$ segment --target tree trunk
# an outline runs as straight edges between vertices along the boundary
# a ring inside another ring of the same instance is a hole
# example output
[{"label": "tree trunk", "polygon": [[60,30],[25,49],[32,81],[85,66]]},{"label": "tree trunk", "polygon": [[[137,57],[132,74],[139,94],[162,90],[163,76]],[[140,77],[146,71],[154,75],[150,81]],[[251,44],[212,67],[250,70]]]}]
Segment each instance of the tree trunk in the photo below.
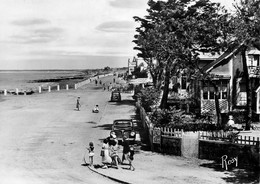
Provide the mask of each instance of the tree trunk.
[{"label": "tree trunk", "polygon": [[220,108],[219,101],[219,92],[217,86],[214,86],[215,92],[215,96],[214,94],[215,98],[215,105],[217,120],[217,124],[218,126],[222,126],[222,120]]},{"label": "tree trunk", "polygon": [[167,64],[166,68],[164,81],[163,94],[161,101],[160,108],[163,109],[167,108],[167,103],[169,90],[170,76],[170,70]]},{"label": "tree trunk", "polygon": [[252,103],[251,88],[251,83],[249,77],[247,65],[246,54],[246,46],[243,46],[241,51],[242,53],[242,59],[244,75],[246,86],[247,101],[246,108],[246,113],[245,111],[246,116],[245,118],[246,128],[244,129],[249,130],[250,130],[252,114]]},{"label": "tree trunk", "polygon": [[158,80],[157,79],[157,74],[156,76],[150,68],[150,74],[152,78],[154,87],[156,88]]}]

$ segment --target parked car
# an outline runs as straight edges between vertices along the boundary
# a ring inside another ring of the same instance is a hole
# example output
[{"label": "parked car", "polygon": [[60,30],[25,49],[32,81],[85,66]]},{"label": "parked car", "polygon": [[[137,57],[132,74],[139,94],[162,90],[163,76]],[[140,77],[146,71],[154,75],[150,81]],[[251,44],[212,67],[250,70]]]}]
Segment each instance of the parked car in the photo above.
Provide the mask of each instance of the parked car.
[{"label": "parked car", "polygon": [[119,144],[121,144],[123,139],[123,136],[126,136],[131,144],[137,144],[141,143],[140,136],[139,132],[135,130],[134,126],[133,121],[132,119],[116,119],[118,120],[114,120],[112,127],[112,131],[116,134]]},{"label": "parked car", "polygon": [[121,95],[120,91],[116,90],[114,91],[112,91],[111,94],[111,102],[120,102],[121,100]]}]

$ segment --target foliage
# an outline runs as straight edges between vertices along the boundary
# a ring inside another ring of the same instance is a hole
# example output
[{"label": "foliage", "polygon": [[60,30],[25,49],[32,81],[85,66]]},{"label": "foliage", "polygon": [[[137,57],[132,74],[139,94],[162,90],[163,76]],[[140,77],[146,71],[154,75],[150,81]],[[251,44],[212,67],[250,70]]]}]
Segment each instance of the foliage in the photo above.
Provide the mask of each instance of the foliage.
[{"label": "foliage", "polygon": [[180,109],[176,109],[175,107],[171,107],[170,109],[163,109],[157,108],[153,109],[149,116],[150,119],[153,124],[158,127],[167,127],[175,129],[181,129],[185,131],[212,131],[221,129],[222,128],[215,123],[214,123],[212,114],[205,114],[201,116],[196,118],[193,116],[185,114],[185,111],[184,111]]},{"label": "foliage", "polygon": [[172,76],[176,75],[181,71],[185,69],[187,73],[194,73],[198,68],[197,62],[198,58],[198,52],[218,52],[227,45],[226,40],[226,35],[227,15],[225,10],[217,3],[212,3],[207,0],[191,1],[193,0],[170,0],[166,2],[162,1],[156,1],[150,0],[148,4],[149,5],[148,14],[145,18],[134,17],[135,21],[140,22],[141,26],[136,29],[137,33],[134,41],[137,46],[135,49],[140,51],[139,56],[143,58],[146,61],[156,87],[161,88],[159,84],[164,83],[163,88],[163,94],[160,108],[166,108],[169,89],[169,81]]},{"label": "foliage", "polygon": [[112,69],[108,66],[106,66],[105,68],[104,66],[104,71],[110,71]]},{"label": "foliage", "polygon": [[203,123],[197,123],[191,122],[191,123],[175,124],[171,124],[167,127],[170,127],[174,129],[182,129],[184,131],[211,131],[220,130],[221,128],[215,124]]},{"label": "foliage", "polygon": [[233,110],[233,111],[228,114],[231,115],[232,115],[236,124],[241,124],[245,123],[246,117],[246,112],[245,111],[237,110]]},{"label": "foliage", "polygon": [[[172,115],[171,110],[166,109],[154,108],[150,114],[149,117],[151,121],[155,126],[159,127],[163,127],[167,125],[171,122],[172,118]],[[176,116],[176,121],[180,120],[178,116]]]},{"label": "foliage", "polygon": [[153,106],[155,106],[158,102],[160,93],[161,92],[154,88],[143,88],[142,90],[141,88],[139,92],[135,92],[138,94],[136,94],[138,99],[140,99],[141,105],[145,110],[147,112],[151,112]]}]

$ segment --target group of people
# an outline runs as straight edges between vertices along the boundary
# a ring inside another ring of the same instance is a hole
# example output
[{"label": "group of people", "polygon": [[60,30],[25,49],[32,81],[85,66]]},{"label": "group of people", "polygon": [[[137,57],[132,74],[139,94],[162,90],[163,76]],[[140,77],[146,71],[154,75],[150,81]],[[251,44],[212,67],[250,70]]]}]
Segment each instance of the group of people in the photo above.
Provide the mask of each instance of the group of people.
[{"label": "group of people", "polygon": [[[134,165],[133,167],[132,162],[134,158],[134,151],[133,147],[129,145],[129,142],[126,136],[123,137],[123,143],[122,141],[123,150],[122,159],[120,159],[118,152],[120,148],[118,142],[115,132],[111,132],[110,135],[110,136],[103,140],[103,143],[100,155],[101,156],[102,164],[102,168],[105,169],[106,169],[113,166],[117,169],[119,168],[118,166],[119,164],[123,164],[124,160],[127,160],[129,164],[129,170],[135,170]],[[88,149],[89,157],[89,165],[92,166],[93,164],[94,153],[94,149],[93,142],[90,142],[89,145]]]},{"label": "group of people", "polygon": [[101,168],[109,168],[107,167],[114,165],[118,170],[118,165],[121,164],[123,164],[124,160],[127,160],[129,164],[130,167],[128,168],[131,170],[135,170],[134,166],[132,164],[134,154],[134,150],[133,147],[130,147],[129,142],[126,136],[123,137],[123,143],[122,141],[123,151],[122,158],[121,160],[118,153],[119,147],[118,141],[116,137],[115,132],[111,131],[110,136],[108,138],[104,139],[102,148],[101,153],[103,167]]}]

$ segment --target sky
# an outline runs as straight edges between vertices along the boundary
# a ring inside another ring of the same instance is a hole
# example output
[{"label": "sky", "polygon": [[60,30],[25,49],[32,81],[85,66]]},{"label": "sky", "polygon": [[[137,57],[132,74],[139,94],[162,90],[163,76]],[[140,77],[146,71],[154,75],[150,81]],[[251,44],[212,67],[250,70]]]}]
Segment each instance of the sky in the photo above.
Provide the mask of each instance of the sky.
[{"label": "sky", "polygon": [[[136,28],[139,24],[134,22],[133,16],[137,16],[144,17],[147,13],[147,0],[0,0],[0,70],[64,69],[91,69],[108,67],[126,67],[128,60],[133,58],[138,52],[132,49],[135,46],[133,42]],[[228,8],[232,7],[233,0],[211,0],[215,2],[219,2]]]}]

